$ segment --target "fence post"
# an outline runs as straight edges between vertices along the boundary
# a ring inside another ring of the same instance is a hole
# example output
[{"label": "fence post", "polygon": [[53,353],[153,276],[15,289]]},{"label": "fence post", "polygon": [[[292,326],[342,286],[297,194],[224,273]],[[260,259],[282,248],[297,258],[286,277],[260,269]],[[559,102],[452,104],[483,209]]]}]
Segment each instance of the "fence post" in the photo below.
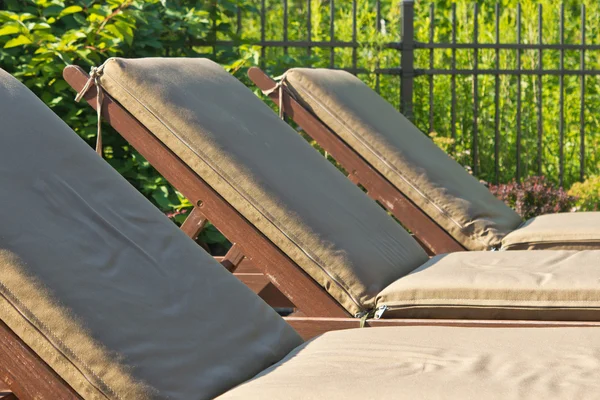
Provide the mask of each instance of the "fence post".
[{"label": "fence post", "polygon": [[401,111],[409,120],[413,121],[414,117],[413,112],[413,95],[414,73],[414,48],[415,44],[414,37],[414,0],[403,0],[401,5],[402,9],[402,25],[401,30],[402,34],[401,43],[401,70],[400,74],[401,80],[401,90],[400,99]]}]

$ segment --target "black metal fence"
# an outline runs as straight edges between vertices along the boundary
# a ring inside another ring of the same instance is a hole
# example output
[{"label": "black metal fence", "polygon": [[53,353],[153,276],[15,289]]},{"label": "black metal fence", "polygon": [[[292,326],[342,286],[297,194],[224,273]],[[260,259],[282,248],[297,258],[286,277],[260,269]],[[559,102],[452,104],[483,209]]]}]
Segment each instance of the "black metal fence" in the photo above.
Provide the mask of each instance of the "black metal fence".
[{"label": "black metal fence", "polygon": [[[329,50],[329,68],[339,68],[335,62],[335,49],[351,49],[351,66],[342,68],[355,74],[375,74],[375,88],[379,91],[381,76],[399,76],[399,110],[410,119],[414,119],[414,104],[415,78],[425,76],[428,80],[428,131],[434,131],[434,80],[441,75],[450,77],[451,97],[451,137],[457,139],[457,76],[472,76],[472,115],[471,150],[473,174],[478,174],[479,156],[479,114],[480,78],[485,75],[495,78],[494,105],[494,173],[496,180],[500,174],[500,148],[502,144],[500,122],[500,80],[502,76],[516,76],[516,142],[514,150],[516,159],[515,177],[519,181],[524,175],[521,160],[523,154],[522,139],[522,79],[526,76],[536,77],[537,93],[535,100],[537,113],[537,145],[536,152],[537,174],[542,175],[542,147],[545,112],[542,96],[543,76],[557,76],[559,81],[558,134],[558,181],[562,185],[564,181],[565,152],[564,81],[567,76],[578,77],[580,86],[579,145],[579,179],[583,180],[586,173],[586,126],[585,122],[586,76],[600,76],[600,69],[586,69],[586,52],[600,50],[600,45],[586,43],[586,8],[582,4],[580,24],[581,35],[579,44],[565,43],[565,5],[559,5],[559,43],[547,43],[543,37],[544,22],[542,4],[538,6],[537,30],[538,34],[537,43],[524,43],[522,39],[521,4],[516,5],[516,41],[512,43],[500,42],[500,5],[495,3],[495,37],[493,43],[479,41],[479,23],[480,5],[473,3],[473,34],[471,43],[457,42],[457,21],[456,4],[451,5],[451,41],[444,43],[434,41],[435,17],[434,3],[429,6],[429,37],[427,41],[418,41],[415,35],[415,4],[413,0],[401,1],[400,37],[396,41],[377,44],[380,48],[397,50],[400,54],[399,66],[382,68],[378,65],[370,70],[358,67],[357,60],[358,49],[369,44],[357,41],[357,0],[352,0],[352,40],[335,40],[335,0],[324,1],[329,8],[329,41],[313,41],[311,22],[311,0],[307,0],[304,6],[308,16],[305,29],[306,36],[304,40],[290,40],[288,35],[290,8],[287,0],[282,0],[282,32],[280,40],[267,39],[265,32],[268,16],[265,0],[257,0],[256,9],[260,14],[260,38],[244,43],[260,46],[260,63],[264,66],[267,48],[281,48],[286,55],[290,48],[305,49],[307,57],[311,55],[314,48]],[[449,68],[440,69],[434,65],[434,50],[445,50],[451,52]],[[479,51],[495,51],[494,68],[479,68]],[[516,52],[516,64],[514,68],[501,68],[500,55],[504,49]],[[522,67],[521,58],[523,51],[537,51],[537,67],[527,69]],[[544,68],[544,55],[545,51],[559,51],[559,68]],[[457,51],[472,51],[472,68],[461,68],[457,66]],[[415,51],[429,51],[429,67],[419,69],[415,64]],[[240,40],[220,40],[216,34],[212,41],[198,44],[226,47],[240,45]],[[579,51],[579,66],[575,68],[565,66],[565,51]],[[381,31],[381,0],[375,0],[377,30]],[[242,10],[238,9],[236,22],[238,33],[243,31]],[[302,0],[289,0],[295,4]]]},{"label": "black metal fence", "polygon": [[[586,75],[600,75],[600,70],[585,70],[585,50],[600,50],[600,45],[590,45],[585,43],[585,6],[582,5],[581,16],[582,44],[564,44],[564,4],[560,4],[560,44],[543,44],[543,30],[542,5],[539,5],[538,18],[539,39],[537,44],[521,44],[521,4],[517,4],[517,43],[500,43],[499,19],[500,7],[496,2],[495,11],[496,17],[495,44],[478,43],[478,4],[474,3],[474,31],[472,43],[456,43],[456,4],[452,7],[453,39],[452,43],[433,43],[434,24],[430,23],[430,39],[428,43],[419,43],[412,40],[413,28],[413,1],[403,1],[403,24],[407,25],[404,31],[402,50],[404,54],[413,52],[416,47],[430,49],[430,68],[421,70],[413,69],[410,62],[402,65],[403,69],[400,73],[403,78],[403,84],[406,88],[402,93],[404,107],[403,112],[412,117],[412,81],[415,75],[421,74],[430,76],[430,119],[430,124],[433,124],[433,76],[438,75],[450,75],[452,79],[452,101],[453,105],[452,116],[453,138],[456,134],[454,121],[456,113],[454,104],[456,104],[455,75],[473,75],[474,121],[473,138],[473,172],[477,175],[478,143],[478,77],[485,74],[494,76],[496,81],[495,104],[495,159],[496,177],[499,169],[498,156],[500,143],[499,120],[499,75],[515,75],[517,79],[517,103],[516,126],[517,130],[516,151],[516,159],[521,160],[521,92],[522,75],[536,75],[539,88],[538,93],[542,93],[542,75],[558,75],[560,89],[559,163],[559,184],[563,184],[564,174],[564,78],[567,74],[580,76],[581,93],[580,102],[580,179],[583,180],[585,173],[585,126],[584,122],[585,80]],[[450,69],[433,69],[433,49],[452,49],[452,64]],[[544,113],[541,94],[537,98],[538,124],[538,170],[541,175],[543,125],[542,122]],[[456,69],[456,49],[469,49],[473,51],[474,69]],[[496,64],[495,69],[478,69],[478,53],[480,49],[494,49]],[[543,69],[543,51],[548,49],[560,50],[560,69]],[[539,56],[538,68],[534,70],[522,69],[521,62],[522,50],[538,50]],[[516,51],[516,69],[500,69],[500,49],[511,49]],[[580,54],[580,69],[564,69],[564,56],[565,50],[578,50]],[[516,179],[520,180],[522,175],[519,161],[516,167]],[[434,7],[432,3],[430,10],[433,22]]]}]

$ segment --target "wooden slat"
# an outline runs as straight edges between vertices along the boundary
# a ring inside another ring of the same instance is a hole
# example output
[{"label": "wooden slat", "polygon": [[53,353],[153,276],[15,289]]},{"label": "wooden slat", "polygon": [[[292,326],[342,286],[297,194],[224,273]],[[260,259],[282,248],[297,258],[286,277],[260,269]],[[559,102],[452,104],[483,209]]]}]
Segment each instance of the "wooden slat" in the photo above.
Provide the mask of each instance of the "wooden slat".
[{"label": "wooden slat", "polygon": [[277,308],[295,308],[296,306],[276,288],[264,274],[260,273],[236,273],[235,276],[272,307]]},{"label": "wooden slat", "polygon": [[[249,260],[244,257],[239,246],[233,245],[229,252],[223,257],[213,257],[232,273],[235,270],[243,264],[243,270],[240,272],[249,272],[253,273],[260,272],[251,263]],[[196,240],[201,232],[207,224],[208,220],[202,213],[202,211],[196,206],[190,213],[181,226],[181,230],[194,240]]]},{"label": "wooden slat", "polygon": [[[253,265],[247,258],[244,258],[240,263],[237,268],[235,272],[236,273],[257,273],[261,271]],[[225,257],[215,257],[215,258],[218,262],[222,262],[224,258]]]},{"label": "wooden slat", "polygon": [[[349,174],[349,178],[355,183],[359,183],[366,189],[369,196],[378,201],[419,238],[420,243],[432,254],[439,254],[466,250],[459,243],[401,192],[390,182],[332,131],[313,114],[295,100],[284,90],[283,100],[285,113],[290,117],[310,136],[319,143],[321,147],[335,158]],[[261,90],[266,91],[272,89],[276,83],[259,68],[253,67],[248,70],[248,76]],[[279,106],[279,91],[275,91],[268,96]]]},{"label": "wooden slat", "polygon": [[222,260],[221,263],[225,268],[231,272],[234,272],[245,257],[241,250],[241,247],[234,243]]},{"label": "wooden slat", "polygon": [[261,273],[239,273],[234,275],[247,286],[255,293],[259,293],[271,283],[269,279],[265,275]]},{"label": "wooden slat", "polygon": [[193,240],[196,240],[208,221],[206,217],[198,207],[194,207],[182,225],[180,229]]},{"label": "wooden slat", "polygon": [[38,399],[71,400],[80,398],[72,388],[64,381],[2,322],[0,320],[0,378],[6,387],[20,399]]},{"label": "wooden slat", "polygon": [[[304,271],[250,223],[213,189],[155,136],[121,106],[111,98],[109,93],[105,93],[102,109],[102,115],[157,171],[194,204],[198,205],[204,215],[233,243],[239,244],[243,253],[260,271],[264,273],[281,292],[309,316],[346,317],[350,314]],[[74,66],[67,66],[63,72],[64,79],[78,92],[83,88],[89,77],[81,68]],[[83,98],[96,109],[96,88],[92,87]]]},{"label": "wooden slat", "polygon": [[[538,321],[508,320],[460,320],[440,319],[436,320],[432,319],[371,319],[366,322],[366,327],[415,326],[438,326],[461,327],[510,328],[522,328],[526,327],[533,328],[564,327],[600,327],[600,322],[560,321]],[[308,340],[319,335],[330,331],[360,328],[360,320],[355,318],[314,318],[298,317],[295,315],[283,318],[301,335],[304,340]]]}]

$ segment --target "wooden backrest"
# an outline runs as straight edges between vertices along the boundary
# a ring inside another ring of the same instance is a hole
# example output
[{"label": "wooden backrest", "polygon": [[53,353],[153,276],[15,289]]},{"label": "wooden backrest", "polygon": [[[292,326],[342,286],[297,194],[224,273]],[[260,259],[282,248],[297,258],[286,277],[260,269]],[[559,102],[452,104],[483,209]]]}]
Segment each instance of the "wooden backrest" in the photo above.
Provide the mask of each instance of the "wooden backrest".
[{"label": "wooden backrest", "polygon": [[374,299],[379,290],[418,267],[426,259],[426,255],[408,234],[353,185],[343,178],[333,166],[314,152],[306,142],[296,135],[286,134],[291,128],[281,120],[245,86],[214,62],[203,59],[151,59],[111,59],[104,64],[100,81],[103,88],[238,211],[323,287],[352,314],[358,314],[374,307]]}]

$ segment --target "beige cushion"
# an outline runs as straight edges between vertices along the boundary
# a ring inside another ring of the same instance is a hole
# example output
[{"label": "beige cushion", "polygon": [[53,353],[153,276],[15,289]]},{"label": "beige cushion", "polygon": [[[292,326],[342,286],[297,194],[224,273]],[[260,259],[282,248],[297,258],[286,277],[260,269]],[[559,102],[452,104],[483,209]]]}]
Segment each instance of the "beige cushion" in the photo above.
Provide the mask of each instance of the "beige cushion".
[{"label": "beige cushion", "polygon": [[379,306],[387,305],[388,309],[384,314],[384,318],[453,318],[553,320],[600,320],[600,251],[535,251],[513,251],[509,252],[482,252],[454,253],[435,257],[409,275],[396,281],[381,292],[376,300]]},{"label": "beige cushion", "polygon": [[427,256],[415,241],[391,218],[312,148],[244,85],[212,61],[203,59],[111,59],[105,65],[101,81],[107,91],[229,202],[318,282],[352,314],[373,307],[376,294],[386,286],[426,261]]},{"label": "beige cushion", "polygon": [[136,399],[149,397],[183,399],[210,398],[249,378],[281,358],[302,341],[297,334],[274,312],[183,233],[130,185],[24,86],[0,69],[0,318],[54,369],[84,398]]},{"label": "beige cushion", "polygon": [[596,399],[600,390],[600,338],[597,328],[530,328],[526,329],[486,328],[394,327],[330,332],[296,349],[282,361],[262,373],[254,379],[225,394],[219,399],[303,399],[460,399],[538,400],[543,399]]},{"label": "beige cushion", "polygon": [[360,80],[347,72],[322,69],[290,69],[286,76],[288,87],[328,126],[427,214],[469,250],[485,250],[499,246],[502,238],[522,222],[518,214],[496,198],[480,183],[440,149],[424,134],[380,96]]},{"label": "beige cushion", "polygon": [[579,212],[577,213],[569,213],[549,214],[533,218],[527,221],[520,227],[503,238],[502,247],[507,250],[565,249],[570,250],[600,249],[600,212]]}]

